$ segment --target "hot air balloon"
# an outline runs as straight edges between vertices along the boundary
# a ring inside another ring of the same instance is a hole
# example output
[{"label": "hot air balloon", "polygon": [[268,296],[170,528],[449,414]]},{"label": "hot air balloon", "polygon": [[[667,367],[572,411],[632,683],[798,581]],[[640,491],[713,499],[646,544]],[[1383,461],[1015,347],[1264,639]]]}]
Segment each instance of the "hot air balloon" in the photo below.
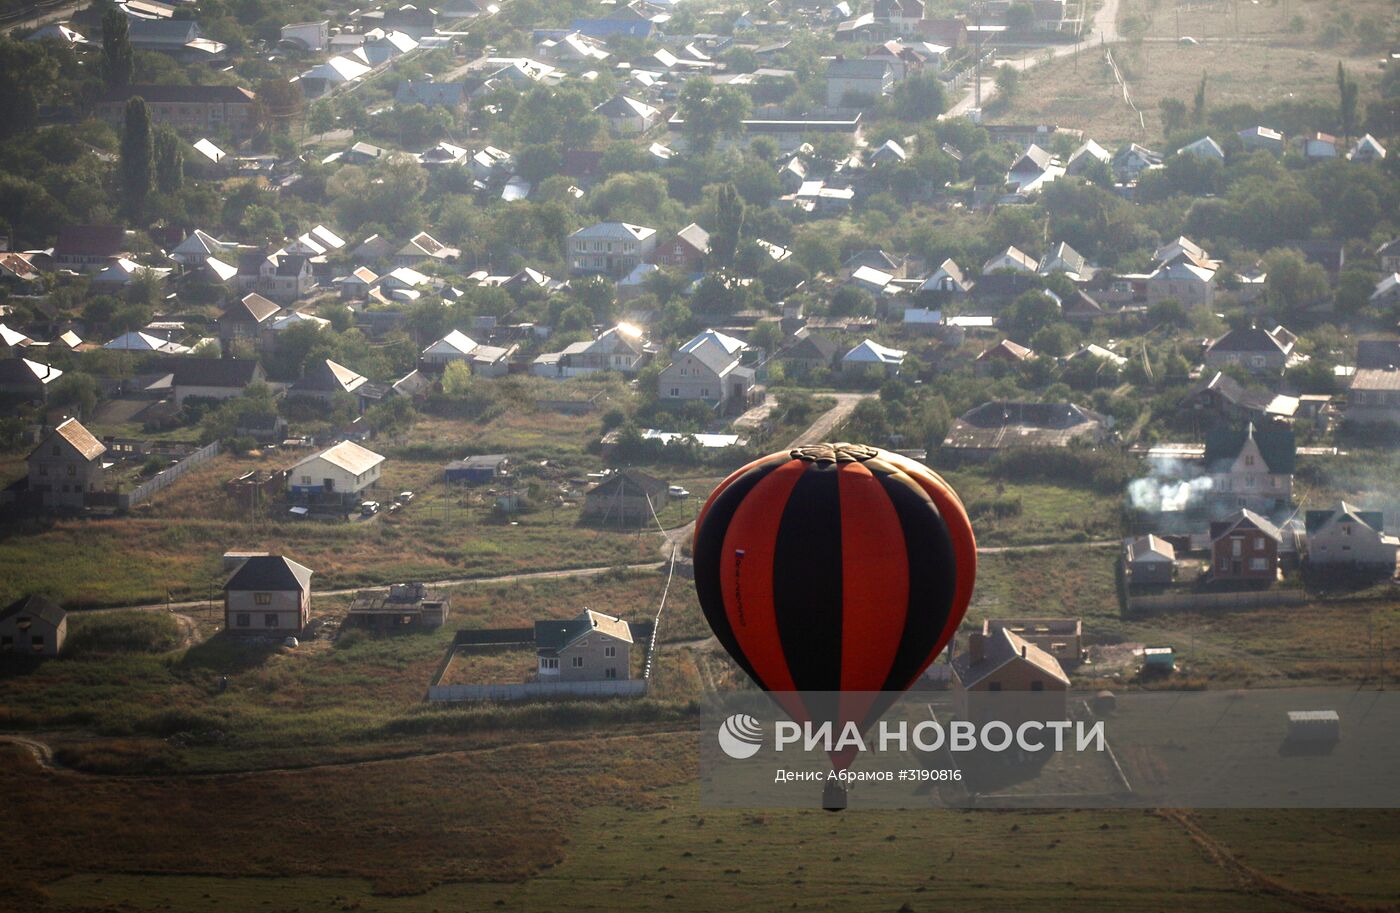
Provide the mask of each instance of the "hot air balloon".
[{"label": "hot air balloon", "polygon": [[[957,494],[935,473],[916,461],[866,445],[834,442],[775,453],[738,469],[715,489],[697,517],[693,546],[695,583],[702,610],[718,641],[759,687],[775,695],[793,719],[867,728],[914,682],[948,642],[970,603],[976,570],[976,546],[971,526]],[[845,806],[845,794],[838,781],[829,780],[823,804],[832,810]],[[833,767],[842,771],[854,758],[854,751],[832,753]],[[816,693],[834,695],[823,702]]]}]

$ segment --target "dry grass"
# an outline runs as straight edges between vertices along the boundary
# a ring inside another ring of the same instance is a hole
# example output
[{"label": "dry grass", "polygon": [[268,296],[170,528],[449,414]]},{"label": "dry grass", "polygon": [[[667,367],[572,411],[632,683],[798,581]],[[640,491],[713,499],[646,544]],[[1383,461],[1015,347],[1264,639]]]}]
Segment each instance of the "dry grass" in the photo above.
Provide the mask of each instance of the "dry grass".
[{"label": "dry grass", "polygon": [[[1133,141],[1154,144],[1162,140],[1162,125],[1157,105],[1162,98],[1176,98],[1189,105],[1203,74],[1208,74],[1208,107],[1245,103],[1260,107],[1288,100],[1318,100],[1336,104],[1336,62],[1343,61],[1362,85],[1362,110],[1373,93],[1380,51],[1364,50],[1351,38],[1335,46],[1323,46],[1316,41],[1322,26],[1342,8],[1342,3],[1289,2],[1290,18],[1298,10],[1308,24],[1301,35],[1288,32],[1278,3],[1239,3],[1241,40],[1235,40],[1232,3],[1196,4],[1181,16],[1181,34],[1205,40],[1200,46],[1176,45],[1175,4],[1145,0],[1125,0],[1122,16],[1152,8],[1153,14],[1147,35],[1158,40],[1120,43],[1113,51],[1125,73],[1132,97],[1145,117],[1145,129],[1123,99],[1099,48],[1083,48],[1077,60],[1068,56],[1036,67],[1023,79],[1023,89],[1015,101],[992,119],[1004,123],[1053,123],[1079,130],[1105,144]],[[1376,0],[1346,3],[1356,21],[1382,13],[1389,22],[1389,4]]]}]

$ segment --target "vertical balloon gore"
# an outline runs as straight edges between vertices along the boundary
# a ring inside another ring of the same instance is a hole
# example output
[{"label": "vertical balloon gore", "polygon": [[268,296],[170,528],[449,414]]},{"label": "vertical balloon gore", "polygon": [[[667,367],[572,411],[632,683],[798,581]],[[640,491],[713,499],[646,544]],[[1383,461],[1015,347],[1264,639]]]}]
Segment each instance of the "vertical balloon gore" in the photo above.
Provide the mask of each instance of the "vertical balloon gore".
[{"label": "vertical balloon gore", "polygon": [[[962,502],[942,478],[921,463],[861,444],[835,442],[776,453],[742,467],[714,490],[698,517],[693,546],[696,590],[703,612],[718,641],[760,688],[770,692],[840,693],[835,701],[787,695],[779,702],[798,722],[856,723],[864,732],[919,676],[950,639],[970,603],[976,572],[976,542]],[[832,754],[833,767],[842,771],[855,757],[850,753]],[[846,806],[842,790],[836,808]]]}]

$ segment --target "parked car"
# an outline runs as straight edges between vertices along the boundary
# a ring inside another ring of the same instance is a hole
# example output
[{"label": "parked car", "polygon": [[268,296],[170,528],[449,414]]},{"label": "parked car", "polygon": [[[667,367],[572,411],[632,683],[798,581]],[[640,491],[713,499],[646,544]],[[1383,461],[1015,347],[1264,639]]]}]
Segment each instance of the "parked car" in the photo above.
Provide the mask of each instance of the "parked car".
[{"label": "parked car", "polygon": [[360,506],[361,516],[366,517],[374,516],[380,509],[380,505],[378,501],[363,501]]},{"label": "parked car", "polygon": [[690,492],[682,486],[676,485],[672,485],[668,487],[668,496],[676,498],[686,498],[690,496]]},{"label": "parked car", "polygon": [[410,502],[414,499],[415,495],[414,491],[403,491],[398,493],[395,500],[401,504],[406,504]]}]

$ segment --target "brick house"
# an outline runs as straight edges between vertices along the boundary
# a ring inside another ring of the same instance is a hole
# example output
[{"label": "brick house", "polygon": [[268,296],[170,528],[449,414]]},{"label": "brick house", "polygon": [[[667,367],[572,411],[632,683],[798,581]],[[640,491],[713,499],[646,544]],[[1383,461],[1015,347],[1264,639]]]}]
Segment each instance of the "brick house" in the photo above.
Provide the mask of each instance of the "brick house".
[{"label": "brick house", "polygon": [[630,678],[633,637],[628,623],[620,618],[585,609],[579,615],[567,620],[544,620],[534,622],[534,635],[537,653],[537,679],[543,681],[601,681],[624,680]]},{"label": "brick house", "polygon": [[986,634],[975,630],[969,637],[967,650],[952,659],[954,716],[979,724],[995,718],[1011,724],[1030,719],[1049,720],[1064,719],[1067,715],[1067,691],[1071,681],[1055,657],[1005,627],[997,627]]},{"label": "brick house", "polygon": [[705,258],[710,253],[710,242],[709,233],[695,223],[691,223],[679,231],[672,237],[656,246],[653,260],[658,266],[679,268],[689,273],[702,271]]},{"label": "brick house", "polygon": [[37,495],[44,508],[82,509],[85,505],[86,494],[102,489],[105,475],[102,457],[108,449],[75,418],[68,418],[59,424],[28,456],[28,491]]},{"label": "brick house", "polygon": [[1253,511],[1242,508],[1224,520],[1212,522],[1210,526],[1211,552],[1211,580],[1276,581],[1279,571],[1279,548],[1282,541],[1281,531],[1272,523]]}]

